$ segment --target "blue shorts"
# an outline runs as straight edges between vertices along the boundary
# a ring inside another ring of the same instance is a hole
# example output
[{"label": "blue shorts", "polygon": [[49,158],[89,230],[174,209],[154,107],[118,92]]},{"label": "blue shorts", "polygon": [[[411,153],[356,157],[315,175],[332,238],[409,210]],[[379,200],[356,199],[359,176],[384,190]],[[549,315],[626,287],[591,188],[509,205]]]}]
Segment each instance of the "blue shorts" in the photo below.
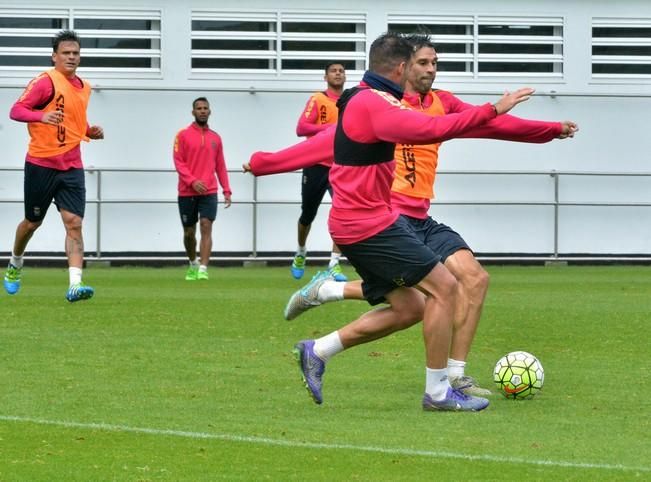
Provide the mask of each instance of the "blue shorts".
[{"label": "blue shorts", "polygon": [[178,201],[179,211],[183,227],[191,227],[195,226],[200,218],[206,218],[212,222],[216,219],[217,209],[217,193],[193,196],[179,196]]},{"label": "blue shorts", "polygon": [[419,219],[400,215],[407,221],[415,236],[429,247],[433,252],[441,257],[441,262],[444,263],[449,256],[462,249],[470,250],[469,246],[461,236],[447,225],[437,222],[430,217],[423,219]]},{"label": "blue shorts", "polygon": [[26,161],[24,169],[24,202],[25,218],[32,222],[39,222],[43,220],[53,200],[58,210],[62,209],[83,218],[85,213],[86,192],[84,170],[80,168],[73,168],[65,171],[39,166]]},{"label": "blue shorts", "polygon": [[315,165],[303,169],[301,188],[301,214],[298,222],[304,226],[309,226],[315,219],[320,205],[327,190],[332,197],[332,190],[329,181],[329,175],[330,167],[322,165]]},{"label": "blue shorts", "polygon": [[372,305],[376,305],[385,301],[385,295],[397,288],[414,286],[426,277],[439,262],[441,258],[415,236],[406,219],[399,217],[394,223],[379,233],[362,241],[347,245],[338,245],[343,253],[363,280],[362,288],[365,299]]}]

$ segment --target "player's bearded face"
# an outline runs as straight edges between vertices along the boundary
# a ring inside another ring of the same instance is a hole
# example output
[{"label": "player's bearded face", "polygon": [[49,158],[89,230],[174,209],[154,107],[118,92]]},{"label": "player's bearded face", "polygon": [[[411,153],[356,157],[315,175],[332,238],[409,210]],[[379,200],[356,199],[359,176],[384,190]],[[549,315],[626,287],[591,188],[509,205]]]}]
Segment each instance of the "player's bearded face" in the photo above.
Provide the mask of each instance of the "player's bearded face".
[{"label": "player's bearded face", "polygon": [[408,73],[408,83],[417,93],[425,94],[430,91],[436,75],[437,56],[435,50],[429,47],[423,47],[414,53],[409,64]]}]

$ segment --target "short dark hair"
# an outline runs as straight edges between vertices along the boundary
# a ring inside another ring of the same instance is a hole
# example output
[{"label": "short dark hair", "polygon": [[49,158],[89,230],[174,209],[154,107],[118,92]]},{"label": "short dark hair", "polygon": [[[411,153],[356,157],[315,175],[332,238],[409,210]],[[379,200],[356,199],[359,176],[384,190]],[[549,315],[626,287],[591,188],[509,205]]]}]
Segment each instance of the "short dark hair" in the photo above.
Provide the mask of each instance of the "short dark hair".
[{"label": "short dark hair", "polygon": [[52,41],[53,52],[56,53],[58,49],[60,43],[66,41],[73,41],[81,45],[80,39],[78,35],[75,31],[71,30],[62,30],[56,34]]},{"label": "short dark hair", "polygon": [[412,47],[412,53],[414,53],[422,48],[430,48],[435,49],[435,46],[431,39],[430,35],[426,33],[414,33],[412,34],[406,35],[406,39]]},{"label": "short dark hair", "polygon": [[345,71],[345,66],[343,62],[339,61],[330,61],[326,63],[324,70],[326,74],[327,74],[330,67],[334,65],[341,65],[344,69]]},{"label": "short dark hair", "polygon": [[409,61],[413,52],[413,48],[404,35],[394,32],[387,32],[375,39],[371,45],[369,55],[369,70],[379,74],[388,74],[396,68],[400,63]]},{"label": "short dark hair", "polygon": [[202,96],[195,99],[192,103],[192,108],[195,109],[196,107],[196,103],[202,101],[202,102],[206,102],[209,106],[210,105],[208,100],[207,98]]}]

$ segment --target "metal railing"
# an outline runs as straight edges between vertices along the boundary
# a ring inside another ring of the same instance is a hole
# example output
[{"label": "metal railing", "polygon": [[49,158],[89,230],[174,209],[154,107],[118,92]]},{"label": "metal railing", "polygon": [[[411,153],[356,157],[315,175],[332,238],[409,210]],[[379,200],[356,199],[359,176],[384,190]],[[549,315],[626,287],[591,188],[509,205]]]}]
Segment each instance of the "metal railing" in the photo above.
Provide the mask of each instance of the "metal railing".
[{"label": "metal railing", "polygon": [[[436,205],[512,206],[553,206],[553,253],[547,259],[556,260],[566,259],[559,255],[559,227],[560,207],[638,207],[651,208],[651,202],[574,201],[561,201],[560,178],[572,176],[591,177],[636,177],[651,178],[651,172],[628,172],[548,171],[506,170],[439,170],[438,175],[483,176],[493,175],[524,176],[545,176],[553,179],[553,199],[549,201],[523,200],[436,200]],[[102,206],[108,204],[177,204],[177,197],[166,199],[114,198],[104,199],[103,190],[103,173],[175,173],[173,168],[99,168],[91,167],[86,169],[86,173],[96,175],[95,191],[97,196],[93,199],[87,199],[87,203],[97,205],[96,216],[96,248],[93,254],[96,260],[107,259],[102,256]],[[244,258],[228,257],[229,260],[257,260],[280,259],[276,257],[262,257],[258,255],[257,237],[258,233],[258,205],[300,205],[300,200],[272,200],[258,199],[258,179],[252,176],[252,198],[248,200],[236,200],[232,204],[252,205],[251,229],[252,239],[252,247],[250,255]],[[642,254],[630,257],[616,256],[611,259],[646,261],[651,260],[651,255]],[[603,256],[587,257],[573,257],[567,259],[600,260],[609,259]],[[23,168],[14,168],[0,167],[0,172],[22,172]],[[22,199],[0,199],[0,203],[23,203]],[[543,257],[530,258],[519,256],[514,256],[510,259],[546,259]],[[244,175],[241,170],[230,169],[228,173],[236,173]],[[479,257],[479,259],[493,259],[488,257]]]}]

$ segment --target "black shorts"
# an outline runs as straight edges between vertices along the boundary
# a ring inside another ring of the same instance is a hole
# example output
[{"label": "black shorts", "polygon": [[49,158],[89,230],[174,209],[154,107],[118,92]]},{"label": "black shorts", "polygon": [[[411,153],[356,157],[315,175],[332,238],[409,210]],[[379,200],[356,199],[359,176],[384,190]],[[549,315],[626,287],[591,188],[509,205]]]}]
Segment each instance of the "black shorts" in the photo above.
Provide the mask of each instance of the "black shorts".
[{"label": "black shorts", "polygon": [[330,169],[328,166],[320,165],[314,165],[303,170],[301,189],[301,214],[299,221],[302,225],[307,226],[311,224],[316,217],[318,209],[327,190],[332,197],[332,191],[328,177]]},{"label": "black shorts", "polygon": [[338,245],[343,253],[363,280],[362,286],[364,297],[372,306],[385,301],[385,295],[399,287],[415,285],[427,276],[440,260],[441,258],[416,237],[404,218],[399,217],[396,222],[379,233],[362,241],[347,245]]},{"label": "black shorts", "polygon": [[65,171],[39,166],[26,161],[24,169],[24,200],[25,218],[32,222],[39,222],[43,220],[53,200],[58,210],[63,209],[83,218],[85,213],[86,192],[84,170],[80,168],[73,168]]},{"label": "black shorts", "polygon": [[178,199],[179,212],[183,227],[192,227],[196,225],[199,218],[206,218],[212,222],[216,219],[217,209],[217,193],[193,196],[179,196]]},{"label": "black shorts", "polygon": [[441,262],[444,263],[449,256],[462,249],[470,249],[464,239],[455,231],[448,226],[437,222],[430,217],[423,219],[412,218],[408,216],[402,215],[408,223],[416,237],[428,246],[433,252],[441,257]]}]

